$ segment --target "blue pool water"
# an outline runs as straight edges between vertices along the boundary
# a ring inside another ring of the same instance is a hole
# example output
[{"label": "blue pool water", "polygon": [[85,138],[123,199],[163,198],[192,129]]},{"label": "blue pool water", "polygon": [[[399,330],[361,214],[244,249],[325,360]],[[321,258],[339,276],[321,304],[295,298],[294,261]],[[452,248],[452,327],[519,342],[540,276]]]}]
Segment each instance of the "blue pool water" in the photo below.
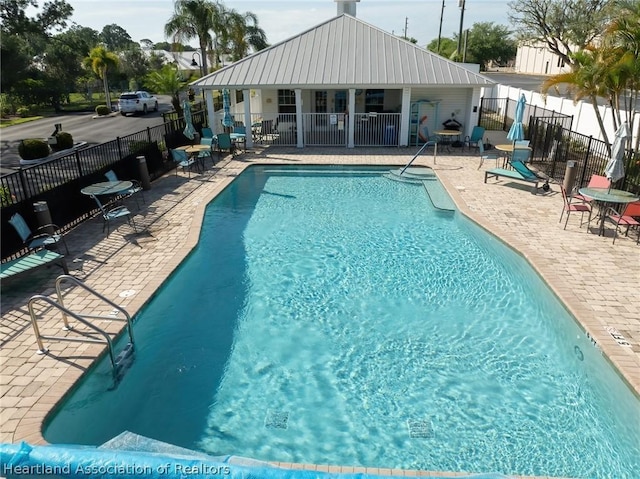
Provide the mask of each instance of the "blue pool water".
[{"label": "blue pool water", "polygon": [[52,443],[100,444],[124,430],[217,455],[234,454],[263,460],[396,468],[590,478],[631,478],[640,468],[639,403],[549,290],[522,258],[459,214],[434,210],[423,187],[384,179],[381,169],[281,168],[255,166],[248,169],[208,206],[199,245],[136,318],[137,359],[118,387],[110,392],[110,365],[103,360],[67,400],[46,427],[45,438]]}]

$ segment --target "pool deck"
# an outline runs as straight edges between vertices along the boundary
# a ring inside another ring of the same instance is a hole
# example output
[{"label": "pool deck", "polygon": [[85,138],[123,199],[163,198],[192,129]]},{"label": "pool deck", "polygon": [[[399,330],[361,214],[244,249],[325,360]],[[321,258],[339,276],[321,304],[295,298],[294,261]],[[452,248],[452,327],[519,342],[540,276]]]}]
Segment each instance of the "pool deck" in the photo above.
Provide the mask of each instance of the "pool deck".
[{"label": "pool deck", "polygon": [[[525,256],[639,396],[640,388],[640,246],[636,245],[634,232],[628,238],[621,234],[612,245],[612,229],[608,227],[605,238],[586,231],[586,225],[580,228],[580,215],[572,213],[566,231],[558,221],[563,205],[559,185],[552,183],[550,192],[531,195],[531,185],[506,178],[484,182],[484,171],[495,166],[490,160],[478,171],[478,156],[469,153],[462,156],[451,154],[439,155],[435,166],[432,155],[422,156],[414,164],[432,167],[461,211]],[[65,236],[71,253],[66,257],[71,274],[134,315],[197,243],[201,221],[206,205],[247,166],[255,163],[292,164],[404,165],[415,154],[416,148],[384,148],[347,150],[343,148],[306,149],[259,147],[234,159],[227,157],[202,174],[170,173],[153,183],[139,212],[131,204],[136,223],[143,232],[136,234],[124,221],[105,238],[100,217],[81,224]],[[27,305],[31,295],[41,294],[55,299],[54,279],[60,272],[50,268],[2,284],[2,311],[0,329],[0,442],[26,441],[32,444],[46,444],[40,431],[46,416],[104,350],[104,345],[43,340],[50,351],[45,355],[38,354]],[[471,473],[453,473],[277,463],[282,466],[332,472],[360,472],[414,476],[457,476]],[[83,314],[110,315],[111,307],[75,288],[66,291],[65,307]],[[60,318],[46,305],[38,303],[41,335],[73,334],[62,332]],[[96,322],[110,333],[120,331],[124,324],[105,319]]]}]

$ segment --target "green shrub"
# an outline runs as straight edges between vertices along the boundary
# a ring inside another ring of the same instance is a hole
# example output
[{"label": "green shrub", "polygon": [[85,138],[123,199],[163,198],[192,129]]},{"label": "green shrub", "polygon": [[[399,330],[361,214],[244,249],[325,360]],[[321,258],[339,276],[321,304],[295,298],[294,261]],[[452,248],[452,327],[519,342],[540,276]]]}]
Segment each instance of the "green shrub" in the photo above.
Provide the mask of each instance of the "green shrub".
[{"label": "green shrub", "polygon": [[104,105],[98,105],[97,107],[96,105],[95,111],[98,115],[103,116],[108,115],[110,112],[108,106]]},{"label": "green shrub", "polygon": [[18,152],[20,156],[23,160],[33,160],[47,157],[50,153],[50,149],[48,144],[44,140],[38,139],[26,139],[22,140],[18,148]]},{"label": "green shrub", "polygon": [[129,145],[129,149],[132,154],[137,153],[143,153],[147,151],[152,148],[158,149],[156,142],[150,142],[146,140],[132,140]]},{"label": "green shrub", "polygon": [[55,136],[56,140],[56,144],[52,145],[51,146],[54,151],[59,151],[72,148],[73,146],[73,138],[71,134],[67,132],[59,131]]},{"label": "green shrub", "polygon": [[30,111],[28,107],[20,107],[16,110],[16,114],[21,117],[24,118],[30,116]]}]

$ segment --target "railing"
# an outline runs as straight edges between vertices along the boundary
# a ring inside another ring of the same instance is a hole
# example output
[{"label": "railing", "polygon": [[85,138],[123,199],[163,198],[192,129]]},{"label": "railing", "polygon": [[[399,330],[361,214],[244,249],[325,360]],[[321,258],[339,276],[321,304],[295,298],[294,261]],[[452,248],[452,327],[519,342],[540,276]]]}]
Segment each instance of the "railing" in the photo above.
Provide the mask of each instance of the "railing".
[{"label": "railing", "polygon": [[[28,305],[32,325],[36,339],[39,354],[45,354],[49,350],[44,346],[43,339],[49,340],[62,341],[106,344],[115,382],[120,378],[124,369],[130,365],[134,349],[134,343],[131,317],[123,308],[95,291],[71,275],[61,275],[56,280],[56,290],[58,302],[53,301],[49,296],[35,295],[30,298]],[[40,334],[36,313],[34,307],[37,302],[44,302],[61,312],[65,331],[74,330],[67,320],[69,315],[100,335],[103,339],[87,337],[51,336]],[[61,285],[65,282],[70,282],[86,290],[123,314],[124,319],[113,316],[79,314],[68,309],[64,305]],[[116,358],[114,353],[112,340],[109,334],[89,321],[87,319],[106,319],[126,322],[130,342]]]},{"label": "railing", "polygon": [[[515,114],[515,110],[517,102],[506,98],[486,98],[482,97],[481,102],[478,124],[488,130],[508,131],[514,120]],[[573,122],[573,117],[540,107],[536,106],[532,107],[526,103],[523,118],[530,129],[533,120],[543,117],[549,118],[551,122],[570,130]]]},{"label": "railing", "polygon": [[[550,178],[559,182],[563,181],[568,161],[574,162],[577,169],[576,178],[576,186],[585,186],[593,174],[602,175],[610,157],[610,153],[605,142],[564,128],[556,123],[556,118],[534,118],[529,133],[532,150],[532,159]],[[640,154],[628,149],[625,156],[625,177],[617,187],[621,189],[640,194]]]}]

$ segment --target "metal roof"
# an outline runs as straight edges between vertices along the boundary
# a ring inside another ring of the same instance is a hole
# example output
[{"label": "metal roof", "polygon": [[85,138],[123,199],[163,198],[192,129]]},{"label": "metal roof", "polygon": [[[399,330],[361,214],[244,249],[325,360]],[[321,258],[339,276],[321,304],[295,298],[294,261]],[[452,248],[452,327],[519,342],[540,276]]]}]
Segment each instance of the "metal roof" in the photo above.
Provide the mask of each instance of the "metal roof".
[{"label": "metal roof", "polygon": [[493,85],[491,80],[464,67],[349,15],[343,14],[318,25],[289,39],[247,57],[195,81],[192,85],[209,89],[233,88],[238,89],[261,88],[313,88],[324,89],[332,87],[369,88],[397,88],[413,86],[428,86],[467,87]]}]

